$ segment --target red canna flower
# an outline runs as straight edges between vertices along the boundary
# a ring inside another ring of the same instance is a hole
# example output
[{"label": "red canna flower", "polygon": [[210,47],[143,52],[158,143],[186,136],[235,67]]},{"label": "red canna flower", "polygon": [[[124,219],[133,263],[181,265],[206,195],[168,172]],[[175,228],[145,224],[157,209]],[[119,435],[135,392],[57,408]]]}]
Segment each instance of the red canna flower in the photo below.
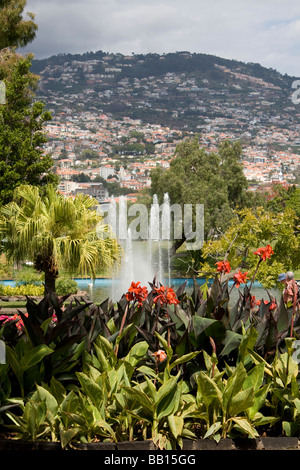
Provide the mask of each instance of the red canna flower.
[{"label": "red canna flower", "polygon": [[161,288],[155,288],[155,292],[158,294],[153,300],[154,303],[159,303],[160,305],[167,304],[178,304],[179,300],[176,298],[176,294],[172,288],[167,288],[164,286],[159,287]]},{"label": "red canna flower", "polygon": [[277,305],[275,301],[273,299],[272,302],[270,306],[269,305],[269,309],[270,311],[277,308]]},{"label": "red canna flower", "polygon": [[[17,320],[16,322],[16,326],[20,333],[21,331],[22,333],[24,326],[24,325],[23,321],[20,316],[21,315],[16,314],[12,316],[13,320]],[[28,317],[28,313],[24,313],[25,316]]]},{"label": "red canna flower", "polygon": [[251,308],[253,308],[257,305],[260,305],[261,301],[262,300],[257,300],[255,296],[253,294],[251,297],[250,304]]},{"label": "red canna flower", "polygon": [[176,294],[172,288],[168,288],[167,291],[166,295],[166,299],[168,304],[178,304],[179,302],[180,301],[176,298]]},{"label": "red canna flower", "polygon": [[274,252],[271,246],[271,245],[268,244],[266,247],[262,247],[258,249],[254,252],[254,254],[260,256],[262,260],[266,261],[266,258],[270,258],[271,255],[275,253]]},{"label": "red canna flower", "polygon": [[240,270],[238,273],[237,273],[233,276],[233,280],[235,284],[235,287],[239,288],[240,284],[245,284],[248,278],[247,276],[248,272],[243,273],[242,274]]},{"label": "red canna flower", "polygon": [[130,292],[127,292],[125,295],[126,298],[129,302],[134,300],[135,296],[134,298],[134,293]]},{"label": "red canna flower", "polygon": [[0,321],[4,323],[3,324],[9,321],[12,321],[13,319],[13,317],[8,315],[0,315]]},{"label": "red canna flower", "polygon": [[132,282],[130,287],[128,290],[127,294],[125,294],[127,301],[137,301],[139,306],[143,304],[141,303],[147,298],[148,292],[147,288],[145,287],[140,286],[140,282],[134,283],[136,282]]},{"label": "red canna flower", "polygon": [[168,357],[167,356],[167,355],[165,351],[163,350],[159,350],[151,354],[156,357],[157,362],[161,362]]},{"label": "red canna flower", "polygon": [[229,273],[231,271],[231,267],[229,262],[224,260],[225,261],[220,261],[214,264],[217,265],[217,271],[221,273]]},{"label": "red canna flower", "polygon": [[[260,300],[256,300],[255,296],[251,296],[251,308],[252,308],[257,305],[259,306],[260,305],[262,301]],[[273,298],[272,301],[269,307],[269,309],[270,311],[275,309],[277,308],[277,304],[275,300]],[[267,300],[264,300],[264,304],[267,305],[271,302]]]}]

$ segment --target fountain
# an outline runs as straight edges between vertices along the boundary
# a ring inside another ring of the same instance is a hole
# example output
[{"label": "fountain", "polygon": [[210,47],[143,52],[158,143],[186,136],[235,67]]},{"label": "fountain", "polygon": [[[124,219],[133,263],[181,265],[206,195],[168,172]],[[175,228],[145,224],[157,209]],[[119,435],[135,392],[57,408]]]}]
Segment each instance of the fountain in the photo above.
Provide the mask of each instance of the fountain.
[{"label": "fountain", "polygon": [[[169,253],[171,217],[170,216],[170,204],[168,194],[165,194],[162,207],[159,206],[157,195],[153,196],[148,227],[148,238],[145,240],[136,240],[132,238],[132,233],[127,218],[127,200],[125,196],[119,197],[118,218],[115,201],[112,197],[111,206],[111,213],[108,219],[116,233],[124,252],[120,270],[118,277],[120,281],[118,286],[114,285],[112,295],[113,300],[119,299],[121,295],[126,292],[132,281],[136,282],[140,281],[142,285],[147,285],[156,277],[157,281],[163,283],[166,281],[170,286],[171,274],[171,265]],[[168,256],[164,255],[167,250]]]}]

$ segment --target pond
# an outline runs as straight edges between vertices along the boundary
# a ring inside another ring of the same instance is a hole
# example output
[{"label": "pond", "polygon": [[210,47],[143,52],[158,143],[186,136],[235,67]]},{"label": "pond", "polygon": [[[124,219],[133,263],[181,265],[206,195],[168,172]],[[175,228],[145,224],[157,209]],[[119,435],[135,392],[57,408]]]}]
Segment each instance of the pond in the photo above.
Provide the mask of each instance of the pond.
[{"label": "pond", "polygon": [[[109,298],[115,301],[119,300],[124,292],[126,294],[126,287],[124,291],[124,282],[123,280],[107,278],[98,278],[93,281],[89,279],[74,278],[80,291],[86,291],[91,300],[95,302],[101,302]],[[170,285],[176,291],[187,280],[186,289],[187,294],[191,294],[193,290],[193,279],[175,278],[170,278]],[[269,299],[267,291],[258,282],[254,282],[251,291],[252,295],[255,295],[256,299],[262,299],[267,300]],[[230,304],[234,304],[238,298],[238,290],[244,291],[242,284],[239,289],[235,288],[232,289],[230,297]],[[281,298],[281,292],[277,289],[269,289],[269,293],[278,300]],[[15,286],[15,281],[9,280],[1,280],[0,283],[6,285]],[[199,285],[203,285],[205,283],[205,279],[199,278],[196,280]],[[169,286],[169,280],[165,280],[165,285]],[[229,289],[231,288],[233,281],[229,281]],[[130,286],[131,280],[128,283],[127,290]],[[149,288],[150,287],[144,283],[141,285],[145,285]]]},{"label": "pond", "polygon": [[[75,279],[80,290],[86,291],[91,299],[96,302],[101,302],[107,299],[108,297],[118,301],[124,291],[120,292],[121,281],[117,279],[108,279],[100,278],[102,279],[97,279],[93,282],[89,279]],[[267,291],[258,283],[255,281],[250,292],[258,299],[268,300],[269,299]],[[186,280],[181,278],[172,278],[170,282],[171,287],[176,291]],[[233,288],[231,292],[231,303],[235,303],[238,299],[238,290],[243,290],[242,285],[239,289]],[[186,292],[188,293],[192,293],[193,287],[193,279],[187,279]],[[277,289],[270,289],[269,291],[272,296],[279,300],[281,296],[281,292]],[[198,284],[202,286],[205,282],[205,279],[197,279]],[[233,281],[229,281],[229,288],[231,287]],[[130,286],[130,282],[128,282],[128,289]],[[168,280],[165,285],[168,285]]]}]

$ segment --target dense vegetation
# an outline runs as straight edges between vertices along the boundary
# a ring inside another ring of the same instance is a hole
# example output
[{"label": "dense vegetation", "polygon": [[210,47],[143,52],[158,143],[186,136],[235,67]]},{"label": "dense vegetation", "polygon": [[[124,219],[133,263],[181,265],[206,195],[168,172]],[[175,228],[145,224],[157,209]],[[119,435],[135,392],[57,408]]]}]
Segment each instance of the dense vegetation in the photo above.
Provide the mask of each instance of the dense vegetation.
[{"label": "dense vegetation", "polygon": [[[274,436],[280,435],[299,436],[299,401],[297,348],[295,341],[299,333],[299,318],[291,305],[271,299],[258,302],[246,285],[236,305],[229,309],[230,293],[224,275],[228,270],[227,262],[219,262],[213,283],[200,288],[195,281],[193,295],[186,295],[184,284],[176,291],[150,282],[150,289],[133,282],[126,293],[115,306],[108,300],[99,305],[72,303],[65,307],[66,296],[60,298],[50,292],[38,305],[28,298],[26,314],[21,312],[13,317],[0,316],[0,335],[6,346],[6,363],[0,365],[0,425],[4,433],[14,432],[11,437],[24,440],[60,442],[63,448],[96,441],[116,442],[151,439],[159,448],[174,449],[182,446],[183,439],[209,438],[218,441],[225,437],[258,437],[263,433]],[[271,252],[262,247],[259,252],[264,262],[268,262]],[[245,282],[241,277],[236,277],[233,287]]]}]

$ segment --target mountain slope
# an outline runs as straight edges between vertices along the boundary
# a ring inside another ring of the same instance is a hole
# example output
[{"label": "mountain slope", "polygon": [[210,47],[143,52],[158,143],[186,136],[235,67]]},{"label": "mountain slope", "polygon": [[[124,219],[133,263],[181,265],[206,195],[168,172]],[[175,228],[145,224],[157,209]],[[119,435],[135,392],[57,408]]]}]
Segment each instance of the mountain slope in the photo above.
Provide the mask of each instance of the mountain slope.
[{"label": "mountain slope", "polygon": [[235,61],[204,54],[193,54],[186,51],[162,55],[153,54],[125,56],[121,54],[109,54],[99,51],[78,55],[64,54],[41,60],[33,60],[32,71],[40,75],[41,79],[38,96],[46,102],[47,106],[57,112],[67,109],[73,111],[94,110],[112,114],[116,118],[128,117],[183,130],[198,132],[210,126],[215,130],[229,131],[234,133],[257,132],[260,127],[276,126],[280,128],[292,129],[299,124],[299,105],[292,104],[292,84],[295,78],[283,75],[273,69],[265,68],[258,64]]}]

